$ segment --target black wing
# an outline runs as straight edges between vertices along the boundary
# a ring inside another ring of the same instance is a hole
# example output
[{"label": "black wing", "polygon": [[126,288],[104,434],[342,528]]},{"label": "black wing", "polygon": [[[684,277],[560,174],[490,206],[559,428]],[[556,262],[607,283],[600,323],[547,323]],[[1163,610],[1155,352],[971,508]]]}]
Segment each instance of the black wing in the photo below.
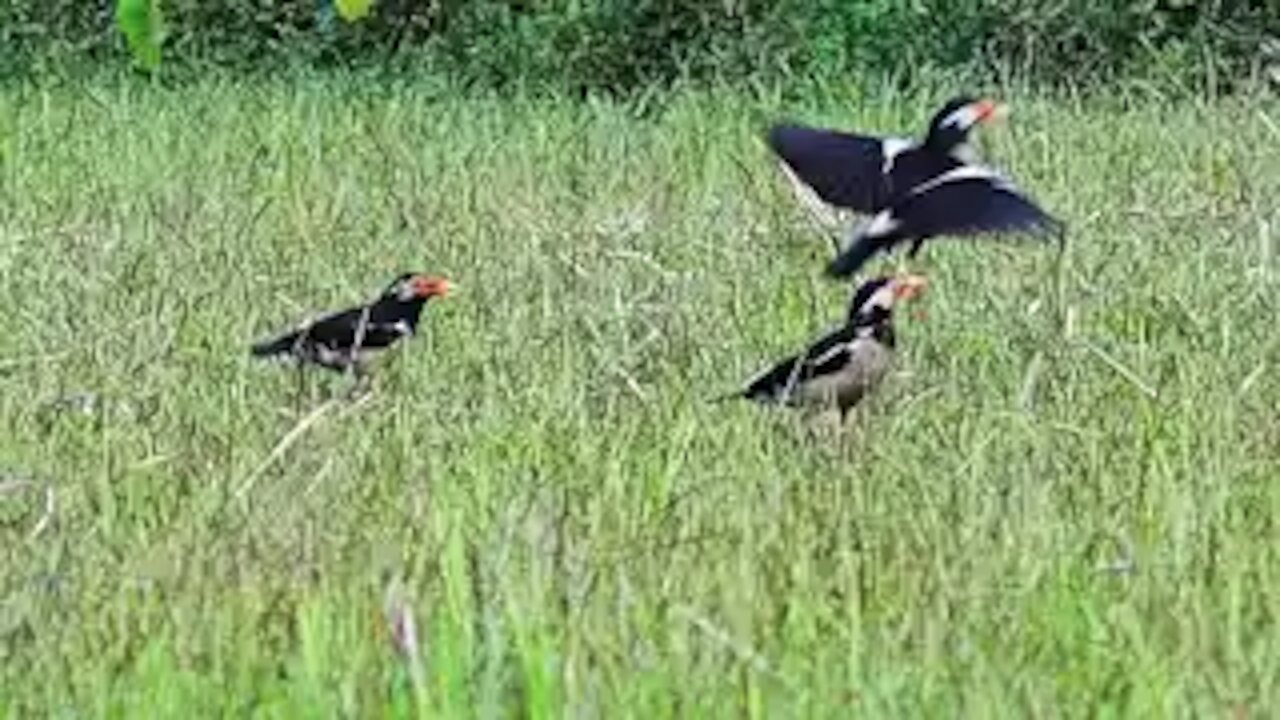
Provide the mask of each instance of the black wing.
[{"label": "black wing", "polygon": [[910,147],[897,153],[894,157],[885,180],[885,193],[884,204],[877,211],[892,203],[913,189],[937,180],[947,173],[958,170],[965,164],[952,155],[936,152],[924,147]]},{"label": "black wing", "polygon": [[827,267],[827,274],[840,279],[853,274],[870,258],[878,252],[887,251],[899,242],[925,239],[941,235],[968,236],[985,233],[1006,233],[1021,232],[1055,236],[1061,244],[1065,236],[1065,224],[1047,213],[1010,184],[985,170],[969,165],[928,181],[895,200],[892,205],[867,223],[854,239]]},{"label": "black wing", "polygon": [[357,333],[361,333],[360,348],[384,348],[412,332],[412,324],[404,314],[388,315],[375,309],[356,308],[331,315],[316,322],[309,330],[308,336],[318,343],[334,348],[349,349],[355,344]]},{"label": "black wing", "polygon": [[963,236],[984,233],[1023,232],[1039,234],[1048,233],[1061,234],[1065,227],[1062,222],[1047,213],[1009,183],[991,176],[964,176],[954,180],[945,180],[913,192],[894,203],[890,210],[891,216],[902,223],[896,233],[906,236],[925,238],[938,235],[956,235]]},{"label": "black wing", "polygon": [[829,333],[817,340],[801,354],[788,356],[752,379],[738,396],[761,401],[779,401],[788,389],[815,377],[839,371],[848,363],[850,355],[849,344],[855,337],[856,331],[853,327],[844,327]]},{"label": "black wing", "polygon": [[[258,356],[273,355],[291,351],[299,344],[322,345],[337,349],[349,349],[354,341],[355,331],[364,308],[353,308],[327,315],[282,334],[254,344],[251,349],[252,354]],[[366,328],[366,337],[370,329]]]},{"label": "black wing", "polygon": [[884,143],[880,138],[844,132],[820,129],[794,124],[779,124],[770,129],[767,139],[769,146],[799,180],[803,181],[825,202],[864,213],[874,212],[879,209],[887,192],[883,170]]},{"label": "black wing", "polygon": [[838,278],[844,278],[853,274],[876,253],[889,250],[901,237],[897,235],[869,235],[864,232],[855,236],[852,242],[835,257],[828,265],[826,271],[828,275]]}]

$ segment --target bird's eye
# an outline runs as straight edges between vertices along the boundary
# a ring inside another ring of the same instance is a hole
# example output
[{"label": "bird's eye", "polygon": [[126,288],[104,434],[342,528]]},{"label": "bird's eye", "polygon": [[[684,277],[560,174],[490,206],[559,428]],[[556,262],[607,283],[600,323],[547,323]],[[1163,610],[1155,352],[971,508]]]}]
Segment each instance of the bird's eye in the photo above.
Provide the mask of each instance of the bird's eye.
[{"label": "bird's eye", "polygon": [[958,109],[951,113],[943,123],[944,126],[960,129],[964,129],[969,127],[976,123],[976,118],[975,114],[971,108],[966,106]]}]

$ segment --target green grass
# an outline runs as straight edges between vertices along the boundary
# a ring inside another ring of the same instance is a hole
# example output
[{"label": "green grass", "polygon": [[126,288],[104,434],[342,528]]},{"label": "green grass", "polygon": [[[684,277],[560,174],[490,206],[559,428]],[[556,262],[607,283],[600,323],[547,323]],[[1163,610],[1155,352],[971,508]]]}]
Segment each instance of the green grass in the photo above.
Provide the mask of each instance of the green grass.
[{"label": "green grass", "polygon": [[[1265,97],[1176,104],[1117,96],[1084,101],[1009,91],[1010,123],[982,132],[982,150],[1073,228],[1061,269],[1048,245],[938,241],[914,265],[932,278],[924,321],[900,316],[900,370],[844,433],[812,432],[786,413],[705,403],[840,317],[849,289],[820,276],[829,251],[756,141],[763,119],[784,114],[815,122],[891,130],[919,128],[947,89],[862,101],[755,100],[730,93],[676,94],[640,115],[623,106],[528,99],[443,98],[410,85],[359,89],[315,79],[253,87],[216,79],[179,90],[120,85],[9,87],[0,98],[0,438],[0,712],[10,715],[584,717],[1228,716],[1280,703],[1276,610],[1280,589],[1280,450],[1275,199],[1280,191],[1280,108]],[[461,291],[427,309],[422,335],[384,360],[368,401],[327,400],[344,382],[315,375],[299,399],[291,371],[248,358],[247,343],[311,313],[366,298],[404,268],[449,274]],[[393,586],[414,613],[418,658],[397,654],[383,611]]]}]

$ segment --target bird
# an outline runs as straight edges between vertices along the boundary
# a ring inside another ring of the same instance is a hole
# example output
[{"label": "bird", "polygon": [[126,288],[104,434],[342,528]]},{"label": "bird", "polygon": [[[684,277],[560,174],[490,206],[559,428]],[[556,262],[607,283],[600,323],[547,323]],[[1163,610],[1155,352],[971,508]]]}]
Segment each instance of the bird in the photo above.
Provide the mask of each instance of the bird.
[{"label": "bird", "polygon": [[895,303],[920,296],[927,287],[927,280],[921,275],[901,274],[894,276],[878,276],[863,282],[854,293],[843,325],[820,336],[801,352],[788,356],[751,378],[742,389],[716,399],[748,399],[759,403],[808,408],[829,409],[834,404],[843,420],[851,409],[880,384],[892,366],[895,353],[896,337],[892,321]]},{"label": "bird", "polygon": [[934,114],[923,140],[894,136],[881,137],[851,132],[818,128],[792,122],[777,123],[768,130],[767,142],[784,172],[791,180],[809,188],[827,204],[865,214],[873,214],[883,209],[899,190],[915,186],[952,168],[958,163],[973,162],[975,154],[968,143],[969,133],[975,126],[1004,115],[1005,106],[993,100],[961,95],[949,100]]},{"label": "bird", "polygon": [[906,257],[914,260],[926,240],[939,235],[965,236],[986,233],[1023,232],[1057,236],[1060,247],[1065,237],[1065,224],[1042,209],[1012,182],[978,161],[967,139],[974,126],[1005,114],[1005,106],[992,100],[957,95],[936,112],[922,141],[898,137],[879,137],[786,124],[774,125],[769,134],[769,143],[789,177],[812,190],[824,202],[870,216],[867,221],[854,225],[843,248],[836,242],[836,255],[825,270],[830,277],[848,278],[877,252],[888,252],[902,242],[912,243]]},{"label": "bird", "polygon": [[250,355],[258,357],[289,356],[300,365],[310,364],[340,372],[350,371],[361,377],[367,372],[365,365],[370,353],[388,348],[398,341],[415,333],[423,307],[431,298],[448,296],[452,286],[448,278],[406,271],[394,279],[378,297],[369,303],[325,315],[303,323],[296,328],[253,344]]}]

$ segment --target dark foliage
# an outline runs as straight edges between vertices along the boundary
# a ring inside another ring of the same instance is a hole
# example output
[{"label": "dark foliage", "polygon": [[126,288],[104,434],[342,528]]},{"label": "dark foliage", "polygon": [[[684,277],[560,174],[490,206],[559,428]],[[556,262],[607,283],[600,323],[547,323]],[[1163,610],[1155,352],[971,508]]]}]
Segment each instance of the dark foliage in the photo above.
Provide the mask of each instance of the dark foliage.
[{"label": "dark foliage", "polygon": [[[165,72],[197,71],[212,65],[267,72],[283,66],[368,65],[435,72],[477,86],[544,85],[562,89],[623,91],[676,80],[735,80],[780,76],[841,77],[902,77],[923,66],[1006,68],[1040,80],[1077,82],[1139,71],[1192,80],[1214,77],[1225,83],[1254,74],[1265,60],[1260,50],[1269,38],[1280,36],[1280,2],[1173,0],[627,0],[379,0],[366,20],[348,25],[324,2],[278,2],[271,0],[162,0],[166,19]],[[104,0],[0,0],[0,70],[11,75],[53,66],[76,67],[105,61],[126,62],[122,40],[113,26],[111,3]]]}]

